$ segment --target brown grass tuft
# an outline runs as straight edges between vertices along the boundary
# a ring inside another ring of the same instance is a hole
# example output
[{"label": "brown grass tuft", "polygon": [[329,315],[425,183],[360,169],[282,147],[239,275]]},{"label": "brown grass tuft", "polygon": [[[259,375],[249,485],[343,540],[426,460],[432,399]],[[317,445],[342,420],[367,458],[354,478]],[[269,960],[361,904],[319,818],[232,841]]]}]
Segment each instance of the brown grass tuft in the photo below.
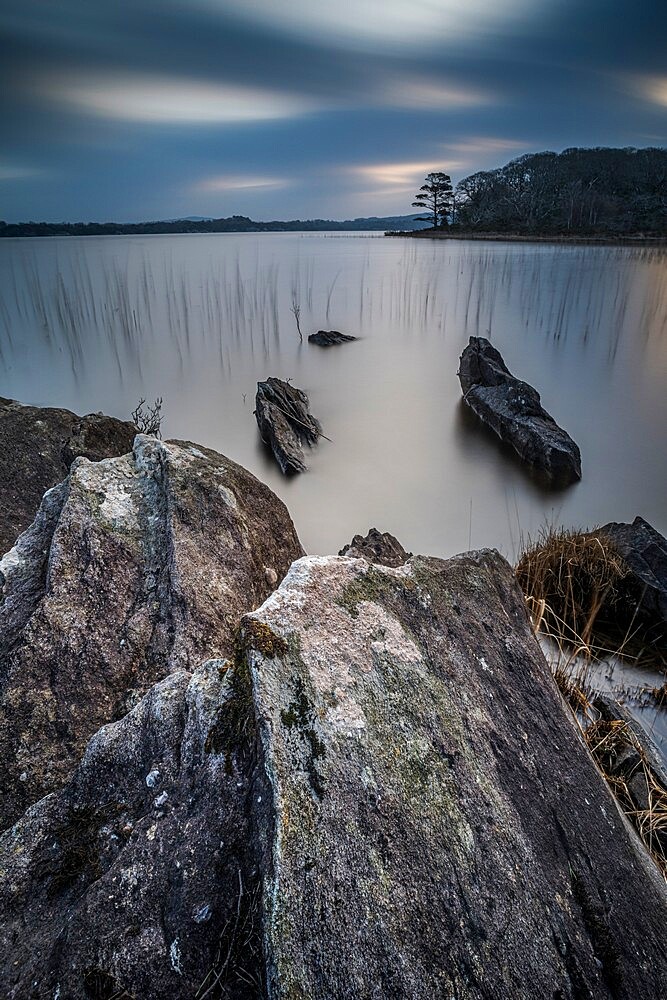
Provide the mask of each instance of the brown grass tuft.
[{"label": "brown grass tuft", "polygon": [[633,824],[645,846],[663,875],[667,880],[667,789],[660,783],[637,738],[625,720],[609,720],[600,718],[582,730],[587,745],[599,769],[602,773],[626,815]]},{"label": "brown grass tuft", "polygon": [[595,532],[551,528],[543,530],[535,542],[529,540],[516,567],[517,579],[525,595],[538,632],[550,637],[562,648],[574,649],[574,654],[597,659],[613,654],[646,665],[664,665],[664,653],[657,645],[643,641],[643,625],[636,620],[636,605],[631,596],[631,573],[627,565],[608,538]]}]

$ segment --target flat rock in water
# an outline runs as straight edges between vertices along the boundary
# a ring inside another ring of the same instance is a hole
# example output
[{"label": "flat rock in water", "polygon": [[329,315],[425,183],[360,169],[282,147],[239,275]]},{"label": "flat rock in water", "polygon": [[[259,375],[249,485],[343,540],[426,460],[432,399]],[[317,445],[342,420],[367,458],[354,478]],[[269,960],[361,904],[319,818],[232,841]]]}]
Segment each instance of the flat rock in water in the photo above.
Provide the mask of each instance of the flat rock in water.
[{"label": "flat rock in water", "polygon": [[31,803],[62,785],[78,761],[88,739],[104,724],[125,715],[153,683],[176,669],[191,670],[205,658],[230,655],[239,619],[268,595],[302,551],[287,509],[275,495],[243,468],[214,452],[185,442],[162,442],[139,434],[129,455],[94,463],[79,457],[64,482],[47,492],[35,521],[0,563],[0,830],[14,821]]},{"label": "flat rock in water", "polygon": [[460,358],[459,377],[464,401],[482,421],[486,424],[505,442],[511,445],[523,461],[541,471],[553,486],[565,486],[581,478],[581,458],[578,446],[541,405],[539,393],[530,385],[513,377],[499,353],[486,338],[472,337]]},{"label": "flat rock in water", "polygon": [[260,763],[271,789],[272,814],[259,819],[260,842],[265,844],[263,898],[267,996],[321,1000],[377,1000],[384,998],[464,997],[468,1000],[515,1000],[519,998],[659,998],[667,989],[664,937],[667,915],[667,888],[617,806],[583,745],[534,636],[510,566],[496,552],[482,551],[447,560],[414,558],[398,570],[340,557],[312,557],[295,562],[276,594],[244,621],[261,747]]},{"label": "flat rock in water", "polygon": [[133,423],[100,414],[91,414],[81,417],[68,410],[28,406],[0,396],[0,555],[11,548],[19,534],[32,523],[45,491],[62,481],[75,457],[84,456],[93,461],[125,454],[130,451],[137,430]]},{"label": "flat rock in water", "polygon": [[316,333],[308,335],[308,339],[309,343],[324,347],[334,346],[358,340],[355,336],[347,335],[337,331],[327,331],[321,330]]},{"label": "flat rock in water", "polygon": [[654,527],[638,515],[632,523],[611,522],[598,529],[597,533],[606,536],[612,543],[630,569],[631,577],[625,581],[631,607],[628,615],[630,623],[635,616],[651,629],[650,634],[656,641],[667,643],[667,540]]},{"label": "flat rock in water", "polygon": [[303,449],[304,444],[311,446],[317,443],[322,433],[320,422],[309,412],[309,401],[306,393],[287,382],[270,376],[265,382],[258,382],[255,404],[255,414],[261,437],[270,448],[283,474],[293,474],[306,471]]},{"label": "flat rock in water", "polygon": [[412,554],[407,552],[395,536],[387,532],[382,533],[372,526],[366,536],[355,535],[350,543],[340,550],[339,555],[357,558],[365,558],[370,562],[391,567],[397,567],[403,565]]}]

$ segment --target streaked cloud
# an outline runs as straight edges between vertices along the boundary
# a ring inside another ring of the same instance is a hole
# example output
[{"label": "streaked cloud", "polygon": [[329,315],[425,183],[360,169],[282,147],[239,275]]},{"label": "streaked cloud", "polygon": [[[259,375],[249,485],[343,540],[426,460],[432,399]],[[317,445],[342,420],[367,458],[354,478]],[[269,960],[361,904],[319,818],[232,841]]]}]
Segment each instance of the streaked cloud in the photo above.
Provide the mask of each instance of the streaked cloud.
[{"label": "streaked cloud", "polygon": [[539,0],[466,0],[465,5],[458,0],[355,0],[353,8],[348,4],[326,0],[290,0],[284,3],[277,0],[197,0],[201,4],[225,14],[233,12],[241,19],[298,35],[341,43],[351,47],[371,50],[429,45],[435,48],[443,43],[492,31],[502,24],[545,6]]},{"label": "streaked cloud", "polygon": [[194,186],[194,191],[205,193],[239,191],[245,191],[253,189],[278,189],[287,187],[291,182],[286,178],[246,175],[218,175],[198,182]]},{"label": "streaked cloud", "polygon": [[381,96],[382,102],[389,106],[404,109],[412,109],[420,111],[445,111],[494,104],[500,99],[498,94],[493,95],[477,87],[467,86],[451,81],[442,80],[435,78],[409,77],[399,77],[386,85]]},{"label": "streaked cloud", "polygon": [[[444,161],[427,161],[382,163],[358,165],[346,169],[349,174],[371,185],[374,190],[383,195],[416,191],[428,172],[444,170],[445,166]],[[446,163],[448,170],[455,170],[459,168],[459,163]]]},{"label": "streaked cloud", "polygon": [[358,0],[338,4],[322,0],[20,0],[0,20],[5,101],[1,110],[3,219],[138,219],[251,211],[259,217],[338,217],[409,212],[413,195],[430,169],[445,169],[455,182],[467,174],[495,167],[524,152],[578,145],[644,145],[664,142],[667,81],[664,40],[667,29],[667,5],[649,0],[629,17],[626,0]]},{"label": "streaked cloud", "polygon": [[0,182],[5,181],[14,181],[39,177],[44,176],[46,172],[44,169],[22,164],[5,161],[0,160]]},{"label": "streaked cloud", "polygon": [[473,157],[501,154],[508,154],[514,151],[530,148],[524,141],[509,138],[489,137],[479,136],[467,138],[451,143],[443,144],[443,150]]},{"label": "streaked cloud", "polygon": [[41,97],[66,107],[104,118],[130,122],[182,125],[235,124],[297,118],[315,109],[316,104],[306,96],[283,93],[278,90],[248,87],[235,83],[207,82],[190,79],[134,74],[81,74],[39,78],[34,85]]}]

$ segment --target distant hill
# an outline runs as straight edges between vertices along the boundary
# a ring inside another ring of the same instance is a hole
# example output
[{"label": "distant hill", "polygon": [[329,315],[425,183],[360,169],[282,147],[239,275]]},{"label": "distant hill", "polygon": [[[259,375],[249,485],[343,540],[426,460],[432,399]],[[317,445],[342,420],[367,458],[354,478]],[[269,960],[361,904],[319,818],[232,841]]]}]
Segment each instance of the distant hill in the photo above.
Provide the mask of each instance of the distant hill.
[{"label": "distant hill", "polygon": [[579,235],[667,234],[667,148],[569,148],[560,153],[544,152],[524,155],[495,170],[478,172],[459,182],[456,191],[456,212],[452,228],[472,232],[520,234]]},{"label": "distant hill", "polygon": [[243,216],[215,219],[196,217],[138,223],[62,223],[30,222],[11,224],[0,222],[0,237],[68,235],[136,235],[180,233],[218,233],[316,231],[355,231],[418,230],[429,226],[428,222],[415,221],[415,214],[406,216],[374,217],[340,221],[321,219],[259,222]]}]

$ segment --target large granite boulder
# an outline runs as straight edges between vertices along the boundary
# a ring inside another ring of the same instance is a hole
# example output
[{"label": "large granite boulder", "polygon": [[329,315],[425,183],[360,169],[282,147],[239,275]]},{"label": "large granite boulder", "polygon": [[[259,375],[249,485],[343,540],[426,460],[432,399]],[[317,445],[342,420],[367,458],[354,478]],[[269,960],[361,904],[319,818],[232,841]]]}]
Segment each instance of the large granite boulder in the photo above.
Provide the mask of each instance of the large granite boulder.
[{"label": "large granite boulder", "polygon": [[486,338],[472,337],[461,356],[458,375],[466,405],[505,442],[512,447],[524,462],[538,470],[552,486],[565,486],[581,478],[581,458],[578,446],[566,432],[541,405],[539,393],[530,385],[514,377],[505,364],[501,355]]},{"label": "large granite boulder", "polygon": [[312,557],[295,562],[280,588],[243,623],[262,750],[260,763],[271,789],[272,812],[257,819],[264,870],[264,939],[268,997],[316,1000],[445,997],[484,1000],[614,998],[657,1000],[667,989],[664,955],[667,889],[589,757],[531,631],[522,596],[507,562],[488,550],[445,561],[417,557],[398,570],[372,565],[361,559]]},{"label": "large granite boulder", "polygon": [[308,396],[304,391],[282,380],[270,376],[266,381],[258,382],[255,404],[255,415],[262,440],[271,450],[283,474],[295,474],[307,470],[303,448],[304,444],[314,446],[322,435],[322,429],[318,420],[310,413]]},{"label": "large granite boulder", "polygon": [[92,739],[69,784],[30,807],[13,828],[0,837],[0,994],[4,1000],[119,998],[166,1000],[207,996],[245,999],[254,993],[248,987],[261,972],[259,874],[254,861],[248,797],[261,797],[250,781],[252,761],[249,751],[232,737],[239,723],[238,699],[223,661],[209,661],[191,673],[179,669],[152,687],[140,703],[120,721],[103,727]]},{"label": "large granite boulder", "polygon": [[100,414],[90,414],[80,417],[66,409],[32,407],[0,397],[0,555],[10,549],[20,532],[32,523],[45,491],[63,480],[74,458],[81,455],[93,461],[125,454],[130,451],[137,430],[133,423]]},{"label": "large granite boulder", "polygon": [[511,569],[497,553],[486,551],[445,561],[416,557],[397,570],[342,557],[300,558],[259,610],[243,617],[232,660],[183,665],[153,685],[129,714],[97,731],[65,785],[33,804],[0,841],[0,994],[10,1000],[29,998],[182,1000],[270,998],[274,1000],[419,1000],[428,996],[489,1000],[584,1000],[658,1000],[667,987],[664,953],[667,889],[589,758],[533,635]]},{"label": "large granite boulder", "polygon": [[79,457],[65,482],[47,493],[35,521],[0,562],[0,758],[0,830],[16,819],[29,804],[62,785],[79,759],[88,739],[105,723],[123,716],[155,682],[175,670],[190,670],[204,659],[230,655],[240,616],[262,602],[302,550],[286,508],[269,489],[236,464],[210,450],[181,442],[164,442],[138,435],[131,454],[95,463]]}]

